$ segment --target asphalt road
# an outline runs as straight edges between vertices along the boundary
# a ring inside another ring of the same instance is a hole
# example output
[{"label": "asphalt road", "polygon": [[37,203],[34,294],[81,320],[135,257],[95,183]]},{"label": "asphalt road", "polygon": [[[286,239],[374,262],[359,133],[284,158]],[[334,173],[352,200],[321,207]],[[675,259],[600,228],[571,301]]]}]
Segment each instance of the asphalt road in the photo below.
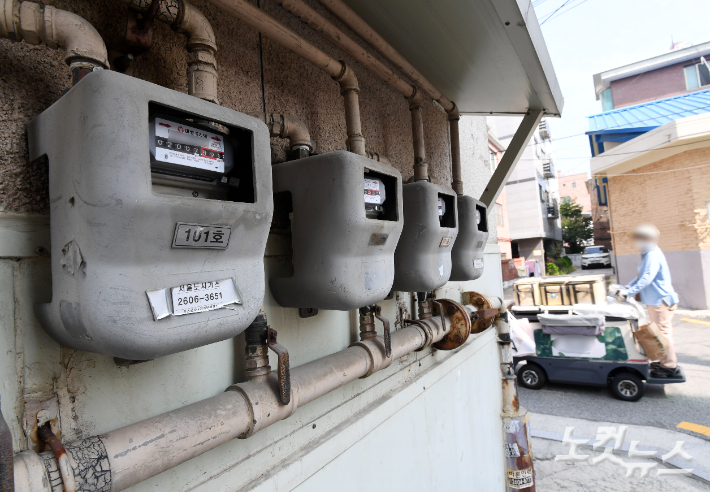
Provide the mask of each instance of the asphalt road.
[{"label": "asphalt road", "polygon": [[[552,415],[626,424],[646,425],[682,431],[710,441],[710,437],[676,428],[677,424],[684,421],[710,427],[710,318],[706,317],[693,318],[709,324],[700,324],[680,320],[693,316],[689,311],[674,317],[675,342],[679,361],[685,371],[687,382],[681,384],[657,385],[646,385],[646,394],[640,401],[632,403],[615,399],[607,388],[600,388],[549,383],[540,390],[531,390],[519,387],[519,399],[522,405],[531,411]],[[597,273],[592,269],[586,273]]]}]

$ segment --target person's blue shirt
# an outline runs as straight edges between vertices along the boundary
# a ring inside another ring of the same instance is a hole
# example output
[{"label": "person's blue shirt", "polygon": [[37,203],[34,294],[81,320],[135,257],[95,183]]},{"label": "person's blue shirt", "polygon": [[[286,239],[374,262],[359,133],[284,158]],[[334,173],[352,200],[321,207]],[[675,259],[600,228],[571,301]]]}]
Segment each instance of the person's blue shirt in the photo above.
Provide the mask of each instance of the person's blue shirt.
[{"label": "person's blue shirt", "polygon": [[671,306],[679,302],[678,294],[674,290],[671,283],[671,276],[666,259],[660,248],[656,247],[642,255],[642,262],[638,268],[638,276],[627,287],[629,298],[640,292],[641,302],[647,305],[658,306],[665,302],[666,305]]}]

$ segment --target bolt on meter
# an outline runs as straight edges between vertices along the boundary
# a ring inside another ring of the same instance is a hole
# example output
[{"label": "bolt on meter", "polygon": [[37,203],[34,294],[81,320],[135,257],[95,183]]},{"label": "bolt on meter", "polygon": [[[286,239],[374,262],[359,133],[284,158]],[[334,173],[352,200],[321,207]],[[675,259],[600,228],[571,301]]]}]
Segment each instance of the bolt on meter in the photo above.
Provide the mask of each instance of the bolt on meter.
[{"label": "bolt on meter", "polygon": [[51,217],[52,301],[36,306],[37,317],[46,331],[65,346],[127,359],[144,360],[224,340],[242,332],[256,316],[262,304],[265,287],[263,256],[273,211],[268,128],[257,119],[214,104],[131,77],[107,70],[91,73],[29,124],[30,157],[34,161],[46,156],[48,162]]}]

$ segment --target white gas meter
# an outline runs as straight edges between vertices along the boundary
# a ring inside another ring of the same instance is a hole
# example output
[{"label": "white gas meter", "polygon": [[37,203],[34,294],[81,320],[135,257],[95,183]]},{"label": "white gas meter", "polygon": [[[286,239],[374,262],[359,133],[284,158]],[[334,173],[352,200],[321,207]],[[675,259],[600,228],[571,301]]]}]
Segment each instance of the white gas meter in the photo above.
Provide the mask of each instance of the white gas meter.
[{"label": "white gas meter", "polygon": [[263,256],[273,211],[268,128],[259,120],[212,103],[108,70],[91,73],[29,124],[30,159],[48,159],[51,216],[52,302],[35,306],[38,319],[47,332],[65,346],[135,360],[145,360],[230,338],[242,332],[255,318],[262,304],[265,290]]}]

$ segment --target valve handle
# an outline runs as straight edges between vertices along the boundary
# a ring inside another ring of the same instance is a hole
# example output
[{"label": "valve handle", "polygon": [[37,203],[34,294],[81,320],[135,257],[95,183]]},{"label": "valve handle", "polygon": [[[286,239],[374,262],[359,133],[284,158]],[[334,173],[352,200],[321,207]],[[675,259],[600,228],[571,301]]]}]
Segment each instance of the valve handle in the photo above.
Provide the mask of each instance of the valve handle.
[{"label": "valve handle", "polygon": [[277,342],[277,331],[267,327],[267,340],[269,348],[277,354],[278,358],[278,366],[277,370],[279,389],[279,397],[282,404],[287,405],[290,403],[291,395],[290,368],[289,363],[289,355],[287,349],[282,345]]},{"label": "valve handle", "polygon": [[390,358],[392,350],[391,347],[391,341],[390,324],[389,320],[381,316],[381,308],[378,304],[375,307],[375,314],[376,318],[382,322],[384,327],[384,338],[386,358]]}]

